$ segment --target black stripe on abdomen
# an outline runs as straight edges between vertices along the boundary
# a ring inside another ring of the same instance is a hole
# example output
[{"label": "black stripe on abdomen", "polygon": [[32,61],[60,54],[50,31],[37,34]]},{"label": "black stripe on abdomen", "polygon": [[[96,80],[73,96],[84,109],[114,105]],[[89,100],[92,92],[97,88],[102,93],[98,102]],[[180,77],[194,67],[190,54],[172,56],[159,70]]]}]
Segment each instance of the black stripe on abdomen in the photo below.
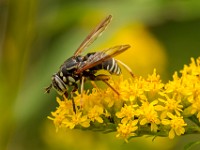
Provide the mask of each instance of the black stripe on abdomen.
[{"label": "black stripe on abdomen", "polygon": [[108,71],[112,74],[114,74],[119,75],[121,72],[121,70],[116,61],[114,58],[112,58],[102,63],[102,69],[104,69]]},{"label": "black stripe on abdomen", "polygon": [[121,70],[116,61],[114,58],[112,58],[108,60],[104,62],[103,62],[100,64],[89,69],[89,70],[93,71],[97,71],[102,69],[107,70],[110,74],[114,74],[118,75],[121,74]]}]

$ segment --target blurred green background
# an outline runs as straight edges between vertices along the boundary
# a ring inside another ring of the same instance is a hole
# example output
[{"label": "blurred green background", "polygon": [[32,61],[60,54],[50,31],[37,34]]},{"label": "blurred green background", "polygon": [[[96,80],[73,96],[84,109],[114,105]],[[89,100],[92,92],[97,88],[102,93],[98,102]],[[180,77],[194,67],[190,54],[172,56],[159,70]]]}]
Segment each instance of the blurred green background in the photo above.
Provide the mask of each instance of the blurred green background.
[{"label": "blurred green background", "polygon": [[[94,1],[90,0],[81,1],[67,0],[5,0],[1,0],[0,3],[0,150],[61,150],[68,149],[72,150],[87,149],[108,150],[113,149],[117,150],[126,149],[158,149],[169,150],[182,149],[187,142],[200,140],[200,135],[192,135],[179,137],[174,140],[170,140],[167,138],[157,138],[152,142],[152,137],[134,138],[126,145],[123,141],[115,138],[115,133],[107,134],[92,132],[85,132],[76,130],[70,131],[67,130],[56,132],[53,123],[46,118],[58,105],[56,102],[56,94],[54,90],[50,95],[44,94],[44,87],[48,86],[50,82],[51,76],[67,58],[71,56],[76,49],[89,32],[103,19],[109,14],[113,14],[113,21],[103,35],[89,48],[87,52],[101,49],[118,44],[130,44],[132,48],[117,57],[131,67],[136,75],[146,76],[153,72],[153,68],[157,68],[158,72],[161,76],[164,83],[170,80],[174,71],[179,70],[186,64],[190,63],[190,57],[197,58],[200,54],[200,0],[129,0],[125,1],[115,0]],[[199,149],[200,147],[194,147],[194,149]]]}]

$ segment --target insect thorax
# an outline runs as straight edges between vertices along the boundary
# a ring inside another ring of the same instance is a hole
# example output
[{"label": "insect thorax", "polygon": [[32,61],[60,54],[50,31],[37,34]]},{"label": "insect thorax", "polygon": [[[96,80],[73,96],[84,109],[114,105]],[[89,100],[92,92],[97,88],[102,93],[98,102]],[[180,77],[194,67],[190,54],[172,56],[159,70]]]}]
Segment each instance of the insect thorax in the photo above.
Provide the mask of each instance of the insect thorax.
[{"label": "insect thorax", "polygon": [[87,55],[83,56],[71,57],[64,62],[60,67],[59,71],[54,75],[53,84],[54,88],[62,92],[66,91],[68,86],[71,86],[78,87],[77,83],[81,80],[82,76],[83,76],[90,79],[91,80],[93,80],[96,72],[102,69],[107,70],[110,74],[114,74],[119,75],[121,72],[121,70],[116,61],[114,58],[111,58],[105,61],[101,62],[101,63],[78,74],[76,72],[79,67],[82,66],[87,63],[88,60],[92,58],[95,53],[95,52],[93,53],[88,53]]},{"label": "insect thorax", "polygon": [[76,71],[78,66],[82,60],[84,58],[81,56],[77,56],[79,57],[72,57],[66,60],[63,64],[64,65],[61,65],[60,69],[57,74],[67,85],[72,85],[78,81],[79,80],[81,75],[79,74],[75,74],[75,70]]}]

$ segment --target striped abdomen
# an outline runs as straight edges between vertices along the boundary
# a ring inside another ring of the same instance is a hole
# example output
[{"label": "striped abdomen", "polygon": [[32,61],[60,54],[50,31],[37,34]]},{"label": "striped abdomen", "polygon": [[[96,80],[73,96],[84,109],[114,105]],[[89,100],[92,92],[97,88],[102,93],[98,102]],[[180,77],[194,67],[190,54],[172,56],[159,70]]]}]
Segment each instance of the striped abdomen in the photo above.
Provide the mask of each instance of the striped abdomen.
[{"label": "striped abdomen", "polygon": [[103,62],[100,64],[90,69],[93,70],[99,70],[103,69],[109,71],[110,74],[114,74],[118,75],[121,74],[121,70],[116,61],[114,58],[112,58],[108,60],[104,62]]}]

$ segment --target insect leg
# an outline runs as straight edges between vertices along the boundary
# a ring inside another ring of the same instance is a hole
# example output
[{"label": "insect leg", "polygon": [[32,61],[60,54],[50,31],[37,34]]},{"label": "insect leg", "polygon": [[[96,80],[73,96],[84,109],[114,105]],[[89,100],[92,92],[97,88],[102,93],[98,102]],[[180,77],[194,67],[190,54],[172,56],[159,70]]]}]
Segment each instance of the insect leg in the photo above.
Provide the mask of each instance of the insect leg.
[{"label": "insect leg", "polygon": [[107,81],[108,80],[101,80],[108,85],[117,95],[120,95],[118,91],[111,86]]},{"label": "insect leg", "polygon": [[73,92],[69,93],[71,94],[72,105],[74,113],[76,114],[76,108],[73,96]]},{"label": "insect leg", "polygon": [[98,87],[95,82],[91,80],[92,81],[90,81],[93,87],[97,89],[98,89]]},{"label": "insect leg", "polygon": [[[73,91],[71,91],[70,94],[72,101],[72,105],[74,113],[76,113],[75,103],[74,100],[73,95]],[[68,93],[66,91],[63,95],[63,97],[68,98]]]},{"label": "insect leg", "polygon": [[[73,97],[73,92],[71,90],[70,94],[72,101],[72,105],[74,113],[76,113],[75,103]],[[68,93],[66,91],[63,95],[63,98],[64,96],[67,100],[68,96]]]},{"label": "insect leg", "polygon": [[91,80],[92,81],[90,81],[93,87],[97,89],[97,91],[101,92],[100,91],[98,87],[95,82]]},{"label": "insect leg", "polygon": [[81,81],[81,92],[80,90],[81,94],[80,103],[80,107],[82,107],[83,100],[82,102],[83,96],[84,86],[85,78],[86,77],[82,76]]},{"label": "insect leg", "polygon": [[115,60],[127,70],[134,79],[135,76],[132,71],[130,67],[121,61],[116,59]]},{"label": "insect leg", "polygon": [[76,107],[75,102],[73,96],[74,92],[77,91],[78,87],[76,85],[74,88],[70,93],[71,98],[72,102],[72,105],[74,113],[76,113]]},{"label": "insect leg", "polygon": [[64,97],[67,99],[68,97],[68,93],[66,91],[63,96]]},{"label": "insect leg", "polygon": [[107,87],[108,86],[118,95],[120,95],[118,91],[114,88],[107,82],[110,78],[109,76],[100,74],[100,75],[95,76],[95,80],[100,80],[104,82],[106,85],[107,83]]}]

